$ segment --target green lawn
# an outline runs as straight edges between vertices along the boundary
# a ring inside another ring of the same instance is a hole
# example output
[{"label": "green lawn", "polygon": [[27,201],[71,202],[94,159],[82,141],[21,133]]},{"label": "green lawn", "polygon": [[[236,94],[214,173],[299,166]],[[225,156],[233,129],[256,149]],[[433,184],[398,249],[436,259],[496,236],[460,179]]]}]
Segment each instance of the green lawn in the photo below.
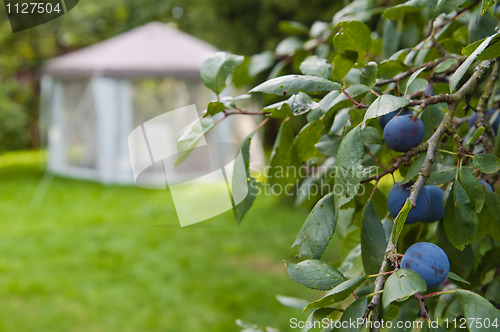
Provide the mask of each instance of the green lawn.
[{"label": "green lawn", "polygon": [[58,178],[40,183],[43,173],[43,154],[39,152],[23,152],[0,155],[0,331],[30,332],[91,331],[237,331],[236,319],[279,327],[283,331],[288,331],[290,316],[304,318],[308,315],[280,305],[275,298],[276,294],[311,297],[311,293],[288,278],[282,260],[296,261],[290,247],[306,216],[306,211],[298,211],[278,203],[274,197],[260,197],[241,225],[237,226],[230,212],[204,222],[183,228],[179,226],[169,191],[146,190],[134,187],[106,186],[89,182]]}]

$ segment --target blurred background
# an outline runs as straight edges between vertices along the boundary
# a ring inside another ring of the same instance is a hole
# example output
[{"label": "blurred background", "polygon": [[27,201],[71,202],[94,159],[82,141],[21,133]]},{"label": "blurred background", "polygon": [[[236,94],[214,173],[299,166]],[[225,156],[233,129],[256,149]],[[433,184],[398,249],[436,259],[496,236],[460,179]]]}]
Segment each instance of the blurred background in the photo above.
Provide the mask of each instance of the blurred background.
[{"label": "blurred background", "polygon": [[[334,13],[349,1],[310,0],[305,7],[304,1],[256,0],[241,1],[219,0],[118,0],[98,1],[86,0],[81,2],[66,15],[29,30],[12,33],[4,6],[0,10],[0,331],[236,331],[235,319],[275,326],[286,332],[291,316],[305,319],[304,313],[283,307],[275,298],[276,294],[299,297],[306,294],[302,287],[296,287],[287,275],[283,260],[294,260],[291,246],[307,214],[270,197],[259,197],[241,225],[237,226],[231,211],[203,223],[180,229],[170,193],[141,189],[134,186],[114,186],[46,174],[47,153],[40,138],[44,133],[39,121],[41,69],[48,60],[102,41],[153,21],[167,23],[223,50],[248,55],[274,49],[285,36],[286,25],[279,25],[282,20],[298,21],[308,26],[317,21],[330,21]],[[346,252],[352,248],[336,248]]]}]

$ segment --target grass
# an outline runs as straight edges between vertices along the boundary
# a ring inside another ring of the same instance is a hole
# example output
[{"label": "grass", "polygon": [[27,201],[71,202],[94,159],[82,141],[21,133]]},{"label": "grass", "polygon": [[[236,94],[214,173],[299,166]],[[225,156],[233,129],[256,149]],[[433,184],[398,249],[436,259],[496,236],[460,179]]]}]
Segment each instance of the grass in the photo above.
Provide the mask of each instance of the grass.
[{"label": "grass", "polygon": [[6,154],[0,157],[0,331],[30,332],[85,331],[237,331],[236,319],[277,327],[287,332],[291,316],[305,319],[306,314],[283,306],[274,298],[276,294],[304,297],[312,294],[289,279],[282,260],[296,261],[290,247],[306,216],[305,211],[298,211],[280,204],[273,197],[260,197],[241,225],[237,226],[230,211],[205,222],[183,228],[179,226],[169,191],[146,190],[134,187],[106,186],[90,182],[59,178],[39,184],[43,174],[43,152],[22,152]]}]

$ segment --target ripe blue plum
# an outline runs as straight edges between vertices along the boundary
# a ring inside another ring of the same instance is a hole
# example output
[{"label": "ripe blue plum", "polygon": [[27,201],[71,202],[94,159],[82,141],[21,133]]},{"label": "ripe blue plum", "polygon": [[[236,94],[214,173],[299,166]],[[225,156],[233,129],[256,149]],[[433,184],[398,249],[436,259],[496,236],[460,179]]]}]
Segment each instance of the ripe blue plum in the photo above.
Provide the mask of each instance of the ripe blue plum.
[{"label": "ripe blue plum", "polygon": [[[410,184],[401,184],[401,182],[397,182],[391,189],[388,195],[388,209],[392,217],[396,217],[405,203],[407,199],[410,195]],[[425,217],[430,204],[429,197],[427,191],[424,185],[421,189],[417,198],[416,204],[415,208],[411,209],[408,215],[405,224],[411,224],[421,220]]]},{"label": "ripe blue plum", "polygon": [[412,115],[407,115],[403,116],[397,116],[390,120],[385,127],[383,133],[385,143],[393,150],[399,152],[404,152],[409,150],[413,147],[418,146],[424,137],[425,128],[423,122],[419,119],[414,120]]},{"label": "ripe blue plum", "polygon": [[445,252],[438,246],[434,244],[426,242],[420,242],[411,246],[405,253],[401,262],[401,268],[404,268],[412,270],[418,273],[424,280],[429,288],[441,284],[446,278],[449,272],[449,261]]},{"label": "ripe blue plum", "polygon": [[431,223],[443,219],[444,213],[444,208],[443,199],[445,191],[441,188],[433,185],[428,185],[430,186],[425,186],[429,197],[430,203],[426,216],[421,220],[426,223]]},{"label": "ripe blue plum", "polygon": [[397,110],[387,114],[383,115],[378,118],[379,123],[381,128],[384,129],[388,122],[393,118],[398,115],[398,116],[405,115],[411,115],[412,113],[411,111],[405,108],[403,109],[401,109],[401,108]]},{"label": "ripe blue plum", "polygon": [[[486,186],[487,190],[490,190],[488,191],[493,192],[493,189],[491,185],[487,182],[486,181]],[[484,188],[484,183],[482,179],[478,181],[480,182],[480,183],[483,188]]]},{"label": "ripe blue plum", "polygon": [[[500,122],[500,113],[492,124],[491,122],[491,124],[493,129],[495,133],[498,133],[498,129]],[[473,112],[469,120],[468,125],[469,123],[469,128],[475,125],[475,123],[478,117],[476,112]],[[487,119],[491,118],[495,112],[495,109],[489,109],[487,113],[486,114]]]}]

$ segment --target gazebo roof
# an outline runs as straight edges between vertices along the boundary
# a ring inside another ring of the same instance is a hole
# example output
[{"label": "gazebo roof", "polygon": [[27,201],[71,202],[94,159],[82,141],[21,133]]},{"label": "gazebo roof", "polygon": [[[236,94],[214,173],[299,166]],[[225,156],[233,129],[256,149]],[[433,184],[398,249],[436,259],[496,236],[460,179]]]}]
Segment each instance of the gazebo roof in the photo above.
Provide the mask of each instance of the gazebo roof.
[{"label": "gazebo roof", "polygon": [[63,77],[90,76],[95,74],[118,77],[144,77],[159,76],[194,77],[198,76],[201,65],[205,59],[216,51],[215,47],[181,31],[177,30],[159,22],[153,22],[85,48],[55,58],[49,61],[44,69],[44,73],[55,76]]}]

